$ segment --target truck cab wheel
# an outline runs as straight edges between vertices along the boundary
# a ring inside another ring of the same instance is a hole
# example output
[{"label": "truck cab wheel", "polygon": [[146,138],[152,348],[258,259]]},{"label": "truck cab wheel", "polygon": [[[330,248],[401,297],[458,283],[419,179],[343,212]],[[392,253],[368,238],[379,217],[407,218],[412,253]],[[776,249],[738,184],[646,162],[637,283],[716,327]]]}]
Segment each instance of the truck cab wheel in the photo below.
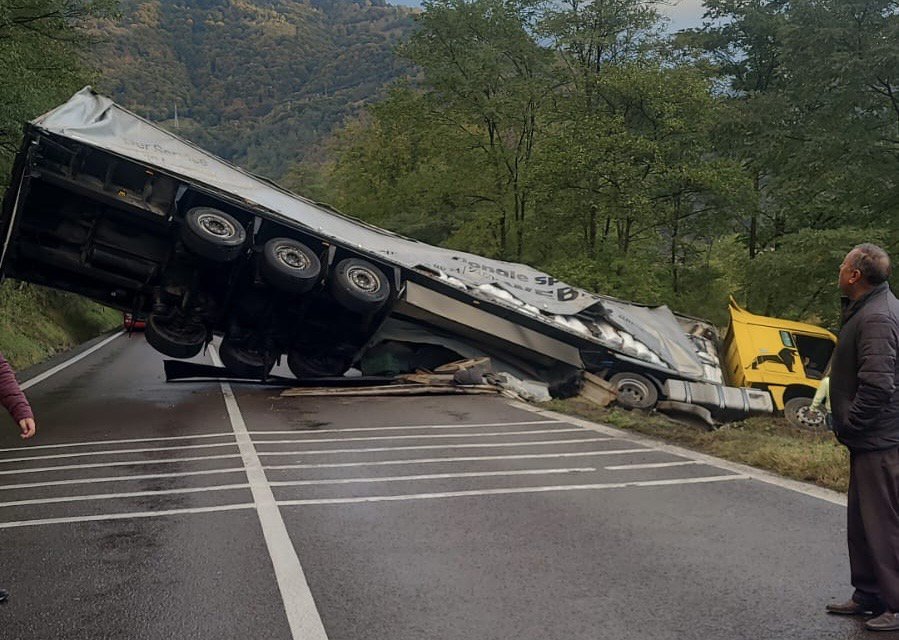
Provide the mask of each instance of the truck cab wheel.
[{"label": "truck cab wheel", "polygon": [[238,220],[226,213],[210,207],[196,207],[189,210],[185,216],[181,232],[181,238],[185,245],[194,253],[209,260],[222,263],[234,260],[241,254],[247,237],[246,231]]},{"label": "truck cab wheel", "polygon": [[147,319],[145,329],[145,336],[147,341],[154,349],[167,356],[180,359],[190,358],[198,354],[206,342],[207,332],[205,327],[199,320],[187,317],[178,311],[173,313],[165,315],[151,313]]},{"label": "truck cab wheel", "polygon": [[268,361],[264,352],[245,345],[238,344],[225,338],[219,348],[219,355],[223,365],[233,374],[242,378],[257,379],[262,379],[270,372],[274,365],[274,360]]},{"label": "truck cab wheel", "polygon": [[261,256],[260,271],[267,282],[276,289],[286,292],[298,294],[307,292],[318,282],[321,272],[321,263],[319,258],[311,249],[301,242],[287,238],[275,238],[268,241],[264,246]]},{"label": "truck cab wheel", "polygon": [[373,313],[382,307],[390,297],[390,285],[384,273],[372,264],[367,261],[356,258],[349,258],[339,262],[330,278],[330,290],[335,300],[344,308],[354,313],[367,314]]},{"label": "truck cab wheel", "polygon": [[643,375],[635,373],[624,372],[613,375],[609,381],[616,389],[618,394],[617,401],[626,408],[647,410],[653,408],[658,400],[658,391],[653,382]]},{"label": "truck cab wheel", "polygon": [[797,397],[787,401],[784,406],[784,415],[791,425],[801,429],[814,431],[825,428],[824,412],[815,411],[811,409],[812,398],[806,397]]}]

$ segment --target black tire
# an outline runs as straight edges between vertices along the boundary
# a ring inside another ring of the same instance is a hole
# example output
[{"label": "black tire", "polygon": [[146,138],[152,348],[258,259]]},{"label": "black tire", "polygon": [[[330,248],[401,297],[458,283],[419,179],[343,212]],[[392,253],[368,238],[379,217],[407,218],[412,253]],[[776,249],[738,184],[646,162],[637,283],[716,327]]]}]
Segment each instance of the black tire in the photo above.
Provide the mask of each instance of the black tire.
[{"label": "black tire", "polygon": [[217,209],[206,207],[196,207],[189,210],[185,216],[181,232],[181,237],[185,245],[195,254],[212,261],[224,263],[235,259],[242,253],[247,237],[247,232],[238,220],[232,216]]},{"label": "black tire", "polygon": [[329,353],[315,354],[308,354],[294,349],[289,352],[287,360],[288,367],[293,375],[300,379],[340,376],[349,368],[349,364],[343,356]]},{"label": "black tire", "polygon": [[641,409],[645,410],[652,409],[658,401],[658,391],[654,383],[646,377],[640,374],[628,372],[614,374],[609,382],[615,387],[618,393],[617,400],[619,404],[631,409]]},{"label": "black tire", "polygon": [[824,411],[814,411],[810,409],[812,398],[806,397],[796,397],[785,402],[784,409],[784,415],[791,425],[800,429],[812,431],[826,430],[825,417]]},{"label": "black tire", "polygon": [[307,292],[318,282],[321,272],[321,263],[319,258],[309,247],[298,241],[286,238],[274,238],[265,243],[261,257],[260,270],[267,282],[275,288],[284,292],[298,294]]},{"label": "black tire", "polygon": [[242,345],[237,344],[225,338],[219,348],[219,355],[223,365],[232,373],[238,377],[261,380],[270,372],[274,365],[274,360],[268,361],[264,352]]},{"label": "black tire", "polygon": [[145,328],[145,336],[148,343],[155,349],[161,353],[172,358],[185,359],[196,356],[202,349],[206,341],[207,333],[205,326],[196,319],[186,318],[178,312],[170,316],[162,316],[155,314],[150,314],[147,320]]},{"label": "black tire", "polygon": [[343,307],[352,312],[362,314],[370,314],[375,312],[385,304],[390,295],[390,285],[388,279],[382,271],[367,261],[356,258],[349,258],[339,262],[330,278],[330,290],[335,300]]}]

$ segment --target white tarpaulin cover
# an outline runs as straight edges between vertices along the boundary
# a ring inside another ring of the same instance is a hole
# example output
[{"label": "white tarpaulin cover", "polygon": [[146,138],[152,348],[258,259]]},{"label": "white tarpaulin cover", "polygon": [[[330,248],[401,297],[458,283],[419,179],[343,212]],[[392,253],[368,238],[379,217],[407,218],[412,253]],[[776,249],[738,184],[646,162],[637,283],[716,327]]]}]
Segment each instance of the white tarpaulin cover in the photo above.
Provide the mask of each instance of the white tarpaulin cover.
[{"label": "white tarpaulin cover", "polygon": [[473,287],[492,282],[505,289],[521,300],[542,310],[558,314],[573,315],[597,302],[594,296],[525,265],[489,259],[475,255],[436,247],[399,236],[337,213],[279,188],[214,156],[128,111],[88,87],[75,94],[69,101],[32,122],[40,129],[91,145],[178,176],[240,197],[320,234],[380,256],[389,261],[410,268],[424,266],[441,271]]}]

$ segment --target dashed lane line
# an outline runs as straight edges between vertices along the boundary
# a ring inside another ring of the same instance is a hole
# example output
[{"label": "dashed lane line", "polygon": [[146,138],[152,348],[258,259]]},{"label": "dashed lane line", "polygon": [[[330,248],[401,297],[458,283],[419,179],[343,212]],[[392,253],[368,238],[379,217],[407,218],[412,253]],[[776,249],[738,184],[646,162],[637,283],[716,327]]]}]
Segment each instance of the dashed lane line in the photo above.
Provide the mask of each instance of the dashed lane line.
[{"label": "dashed lane line", "polygon": [[245,489],[250,486],[246,483],[241,484],[219,485],[203,487],[197,487],[142,491],[138,492],[125,492],[105,494],[80,495],[74,496],[64,496],[49,498],[30,499],[6,502],[0,502],[0,508],[85,501],[96,501],[114,499],[122,499],[153,496],[182,494],[239,489]]},{"label": "dashed lane line", "polygon": [[296,506],[341,504],[438,499],[444,498],[553,492],[615,489],[633,487],[650,487],[718,482],[741,480],[748,480],[748,476],[733,474],[729,475],[680,479],[573,485],[561,485],[534,487],[516,487],[510,488],[398,495],[341,498],[285,500],[279,501],[278,506]]},{"label": "dashed lane line", "polygon": [[[294,546],[291,540],[247,428],[232,388],[226,381],[220,383],[228,415],[239,446],[253,500],[272,562],[293,640],[327,640],[327,635]],[[213,362],[218,366],[223,366],[217,351],[211,344],[209,349]]]},{"label": "dashed lane line", "polygon": [[274,481],[268,483],[273,486],[300,486],[323,485],[367,483],[394,482],[441,479],[471,478],[505,476],[539,475],[558,474],[568,474],[597,471],[592,467],[578,468],[544,469],[477,472],[463,473],[430,474],[360,478],[347,478],[308,480]]},{"label": "dashed lane line", "polygon": [[456,449],[467,448],[494,448],[517,447],[604,442],[615,440],[612,438],[582,438],[578,439],[556,440],[527,442],[497,443],[454,444],[438,445],[424,445],[393,447],[359,448],[351,449],[330,449],[278,452],[259,451],[258,456],[312,455],[343,453],[363,453],[424,450]]},{"label": "dashed lane line", "polygon": [[598,456],[624,454],[645,453],[655,451],[647,448],[636,448],[632,449],[626,449],[582,452],[486,456],[411,459],[365,462],[322,463],[275,465],[266,465],[264,469],[277,470],[355,467],[440,463],[476,461],[512,460]]}]

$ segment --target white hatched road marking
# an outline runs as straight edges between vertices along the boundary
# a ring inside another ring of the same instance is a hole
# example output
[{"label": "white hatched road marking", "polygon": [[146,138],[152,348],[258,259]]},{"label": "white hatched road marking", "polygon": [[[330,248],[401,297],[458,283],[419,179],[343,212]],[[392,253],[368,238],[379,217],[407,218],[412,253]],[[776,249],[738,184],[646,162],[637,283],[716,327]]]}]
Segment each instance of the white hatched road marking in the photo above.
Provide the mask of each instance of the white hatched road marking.
[{"label": "white hatched road marking", "polygon": [[75,356],[36,376],[21,384],[20,386],[22,390],[26,390],[32,386],[37,384],[77,362],[98,350],[124,334],[124,331],[120,331],[113,335]]},{"label": "white hatched road marking", "polygon": [[66,480],[6,485],[0,485],[0,490],[21,489],[82,484],[104,483],[109,482],[143,480],[205,475],[210,475],[241,472],[245,472],[243,467],[195,471],[153,474],[127,475],[95,478],[78,478]]},{"label": "white hatched road marking", "polygon": [[289,444],[367,441],[413,439],[460,438],[495,437],[501,436],[558,433],[569,433],[576,432],[583,433],[584,429],[580,427],[566,429],[515,431],[479,433],[408,435],[382,436],[372,436],[318,439],[313,438],[282,440],[262,440],[254,438],[254,444]]},{"label": "white hatched road marking", "polygon": [[472,448],[497,448],[580,443],[593,442],[604,442],[613,440],[613,438],[584,438],[580,439],[526,442],[461,444],[406,446],[400,447],[384,447],[349,449],[332,449],[280,452],[259,451],[257,455],[264,456],[312,455],[339,453],[364,453],[421,450]]},{"label": "white hatched road marking", "polygon": [[401,430],[432,429],[461,429],[494,427],[556,424],[565,425],[570,423],[557,419],[545,420],[460,424],[440,424],[410,425],[375,427],[365,427],[295,430],[279,430],[275,431],[259,430],[250,431],[251,436],[264,435],[303,435],[315,433],[333,433]]},{"label": "white hatched road marking", "polygon": [[700,462],[692,460],[688,460],[686,461],[655,463],[633,464],[606,466],[605,470],[628,470],[664,468],[671,467],[694,465],[701,464]]},{"label": "white hatched road marking", "polygon": [[54,454],[43,456],[29,456],[14,458],[0,458],[0,463],[23,462],[35,460],[45,460],[104,455],[147,453],[162,451],[188,450],[205,448],[228,447],[234,447],[238,445],[235,441],[223,443],[212,443],[196,445],[181,445],[169,447],[157,447],[134,449],[126,449],[77,452],[72,453]]},{"label": "white hatched road marking", "polygon": [[557,458],[564,457],[579,457],[603,455],[646,453],[654,450],[646,448],[627,449],[566,453],[528,454],[496,456],[482,456],[443,458],[432,458],[363,462],[276,465],[268,465],[264,468],[273,470],[302,469],[371,466],[398,465],[468,461],[507,460]]},{"label": "white hatched road marking", "polygon": [[[229,418],[240,449],[254,503],[273,565],[292,635],[294,640],[327,640],[327,635],[294,546],[289,535],[238,405],[230,384],[222,381],[220,384]],[[218,366],[223,366],[217,351],[211,344],[209,349],[213,362]]]},{"label": "white hatched road marking", "polygon": [[131,512],[85,516],[80,516],[40,519],[5,522],[0,522],[0,529],[14,528],[28,526],[77,523],[155,517],[187,514],[208,513],[249,509],[253,509],[256,505],[252,503],[227,505],[143,512]]},{"label": "white hatched road marking", "polygon": [[77,465],[61,465],[37,468],[30,468],[6,470],[0,471],[0,475],[49,472],[68,470],[99,468],[126,466],[139,466],[187,462],[240,458],[242,456],[238,453],[236,454],[229,454],[209,456],[188,457],[152,460],[123,461]]},{"label": "white hatched road marking", "polygon": [[281,506],[325,505],[336,504],[415,500],[494,495],[521,494],[566,491],[611,489],[633,487],[646,487],[706,483],[749,479],[748,476],[735,474],[731,475],[669,480],[637,481],[633,482],[573,485],[563,485],[463,491],[398,495],[343,498],[286,500],[277,502]]},{"label": "white hatched road marking", "polygon": [[389,482],[419,480],[506,476],[531,475],[562,474],[597,471],[592,466],[583,468],[542,469],[530,470],[493,471],[481,472],[455,473],[394,476],[363,478],[348,478],[309,480],[283,481],[270,481],[269,484],[273,486],[298,486],[344,484]]},{"label": "white hatched road marking", "polygon": [[66,496],[50,498],[30,499],[6,502],[0,502],[0,508],[31,505],[100,500],[166,495],[195,493],[209,491],[218,491],[248,488],[247,482],[241,484],[219,485],[212,486],[140,491],[136,492],[124,492],[120,493]]},{"label": "white hatched road marking", "polygon": [[107,445],[114,444],[128,444],[161,441],[168,441],[209,438],[218,437],[228,437],[233,439],[234,435],[231,431],[221,433],[199,434],[192,435],[128,439],[91,441],[70,443],[39,445],[24,445],[16,447],[0,449],[0,453],[40,449],[63,448],[85,446]]}]

